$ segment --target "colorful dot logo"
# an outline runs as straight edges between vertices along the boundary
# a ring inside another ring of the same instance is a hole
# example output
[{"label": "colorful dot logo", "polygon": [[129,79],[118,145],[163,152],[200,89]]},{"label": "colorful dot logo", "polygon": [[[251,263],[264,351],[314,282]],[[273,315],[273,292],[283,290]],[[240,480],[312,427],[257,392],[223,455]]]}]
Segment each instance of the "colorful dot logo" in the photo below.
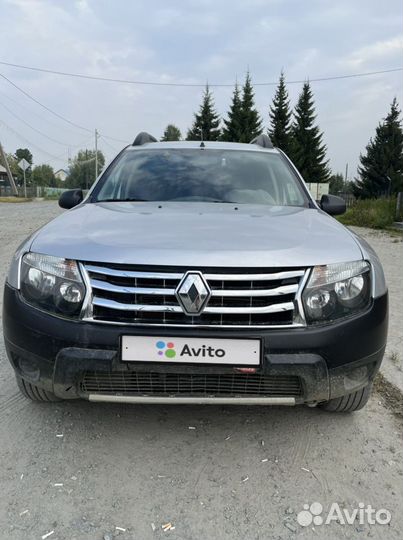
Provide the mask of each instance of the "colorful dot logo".
[{"label": "colorful dot logo", "polygon": [[176,356],[176,352],[174,349],[174,344],[173,342],[169,342],[167,343],[163,341],[159,341],[155,343],[158,350],[158,355],[161,356],[165,355],[166,357],[171,359],[175,357]]}]

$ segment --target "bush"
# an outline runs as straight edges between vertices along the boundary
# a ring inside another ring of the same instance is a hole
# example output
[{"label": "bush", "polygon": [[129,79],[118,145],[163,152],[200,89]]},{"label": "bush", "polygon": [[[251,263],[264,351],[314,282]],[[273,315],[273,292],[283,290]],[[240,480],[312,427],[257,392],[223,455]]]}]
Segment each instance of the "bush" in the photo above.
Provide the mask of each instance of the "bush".
[{"label": "bush", "polygon": [[368,227],[376,229],[384,229],[391,226],[395,222],[396,202],[395,198],[390,199],[374,199],[358,200],[344,215],[340,216],[339,221],[345,225],[350,225],[364,227]]}]

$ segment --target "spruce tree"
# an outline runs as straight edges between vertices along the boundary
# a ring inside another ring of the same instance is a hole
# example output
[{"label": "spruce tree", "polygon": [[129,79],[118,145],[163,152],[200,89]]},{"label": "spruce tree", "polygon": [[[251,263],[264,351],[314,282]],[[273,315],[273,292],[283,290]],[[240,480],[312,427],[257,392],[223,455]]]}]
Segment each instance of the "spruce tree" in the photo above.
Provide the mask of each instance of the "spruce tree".
[{"label": "spruce tree", "polygon": [[241,137],[241,124],[242,106],[241,95],[240,90],[236,82],[233,94],[232,101],[230,108],[228,112],[228,118],[223,120],[224,126],[222,131],[221,140],[229,142],[239,142]]},{"label": "spruce tree", "polygon": [[198,113],[195,113],[193,125],[187,134],[187,140],[206,141],[217,141],[220,137],[220,119],[215,109],[213,96],[207,84],[206,86],[201,105]]},{"label": "spruce tree", "polygon": [[290,103],[285,83],[284,73],[282,71],[281,73],[278,86],[271,106],[269,112],[270,126],[268,130],[269,135],[273,144],[288,154],[290,150],[291,136],[291,116]]},{"label": "spruce tree", "polygon": [[364,155],[360,155],[360,165],[358,169],[359,178],[354,187],[354,193],[357,197],[364,198],[371,198],[383,195],[397,193],[403,190],[403,134],[400,116],[400,112],[396,98],[393,99],[390,111],[382,123],[377,126],[374,139],[371,138]]},{"label": "spruce tree", "polygon": [[164,131],[163,138],[162,136],[161,141],[177,141],[181,140],[182,137],[181,132],[179,128],[173,124],[168,124]]},{"label": "spruce tree", "polygon": [[240,120],[241,118],[241,126],[239,142],[249,143],[254,138],[262,133],[262,122],[259,114],[255,106],[254,97],[254,93],[250,75],[248,71],[242,91],[241,108]]},{"label": "spruce tree", "polygon": [[304,84],[294,111],[294,119],[291,131],[292,136],[290,156],[296,166],[306,182],[312,182],[319,183],[328,181],[330,172],[326,158],[326,146],[322,141],[323,135],[315,122],[316,118],[313,95],[308,81]]}]

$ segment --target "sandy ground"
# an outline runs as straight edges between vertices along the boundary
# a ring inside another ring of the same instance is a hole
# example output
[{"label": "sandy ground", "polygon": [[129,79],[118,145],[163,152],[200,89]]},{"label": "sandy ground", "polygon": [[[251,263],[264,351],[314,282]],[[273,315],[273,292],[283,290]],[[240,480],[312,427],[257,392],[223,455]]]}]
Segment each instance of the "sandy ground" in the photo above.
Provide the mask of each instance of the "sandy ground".
[{"label": "sandy ground", "polygon": [[[366,409],[353,415],[332,415],[308,408],[264,408],[129,406],[71,402],[59,404],[34,404],[19,395],[2,343],[0,346],[0,540],[37,540],[51,532],[49,540],[147,539],[172,538],[187,540],[199,539],[378,538],[399,539],[403,531],[402,480],[403,482],[401,420],[387,406],[387,396],[375,393]],[[8,263],[15,248],[28,233],[56,215],[60,211],[52,201],[22,205],[0,204],[0,278],[3,282]],[[321,502],[325,517],[332,502],[350,510],[362,503],[391,511],[392,519],[389,525],[336,524],[301,527],[296,518],[305,503]],[[363,231],[380,254],[389,278],[396,279],[395,289],[401,267],[402,244],[394,242],[394,236]],[[401,303],[391,301],[391,356],[402,340]],[[165,532],[160,528],[169,521],[176,529]],[[398,360],[386,361],[398,370]]]},{"label": "sandy ground", "polygon": [[374,230],[358,227],[351,227],[354,231],[365,239],[374,248],[381,260],[383,265],[388,285],[389,291],[390,317],[389,322],[388,343],[384,361],[382,366],[382,370],[386,377],[396,385],[403,393],[403,286],[403,237],[402,233],[392,233]]}]

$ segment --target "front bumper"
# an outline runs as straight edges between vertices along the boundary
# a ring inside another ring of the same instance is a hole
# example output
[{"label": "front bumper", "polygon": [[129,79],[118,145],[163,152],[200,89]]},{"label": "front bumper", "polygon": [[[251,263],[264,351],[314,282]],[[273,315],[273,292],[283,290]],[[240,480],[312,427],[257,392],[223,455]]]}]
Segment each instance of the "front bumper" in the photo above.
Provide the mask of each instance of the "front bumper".
[{"label": "front bumper", "polygon": [[231,366],[207,365],[166,365],[143,363],[131,364],[120,360],[120,339],[122,335],[148,335],[158,337],[187,336],[229,338],[236,336],[261,338],[264,351],[262,363],[257,369],[257,374],[263,377],[298,377],[301,384],[301,393],[291,396],[274,395],[246,396],[229,395],[222,399],[206,395],[171,395],[164,398],[164,402],[208,402],[280,404],[317,403],[352,392],[368,384],[374,377],[381,363],[386,343],[388,316],[388,300],[386,295],[374,300],[370,309],[360,316],[328,325],[308,328],[268,329],[172,328],[122,326],[63,320],[34,309],[21,300],[19,292],[6,284],[4,296],[3,324],[6,349],[12,365],[19,376],[66,399],[83,397],[91,400],[157,402],[162,396],[133,395],[123,392],[88,392],[80,382],[85,372],[124,374],[131,379],[130,372],[143,373],[153,372],[163,378],[169,374],[192,376],[203,375],[221,375],[228,376],[239,370]]}]

